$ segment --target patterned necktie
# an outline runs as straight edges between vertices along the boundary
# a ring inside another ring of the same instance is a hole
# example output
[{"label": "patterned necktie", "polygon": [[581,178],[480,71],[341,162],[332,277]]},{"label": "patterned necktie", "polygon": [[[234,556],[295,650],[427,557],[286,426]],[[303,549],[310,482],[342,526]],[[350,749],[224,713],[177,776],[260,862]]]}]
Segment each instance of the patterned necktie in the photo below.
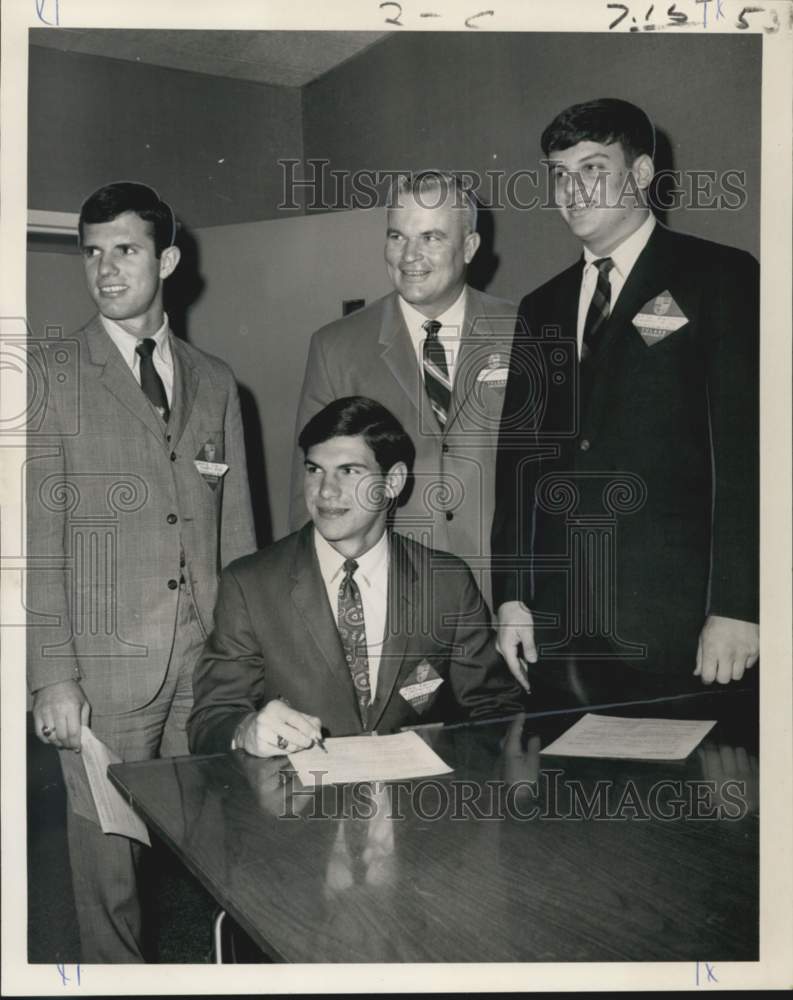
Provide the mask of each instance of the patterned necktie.
[{"label": "patterned necktie", "polygon": [[364,614],[360,591],[353,577],[359,565],[354,559],[347,559],[344,563],[345,575],[339,587],[338,602],[338,628],[347,663],[352,677],[363,727],[367,729],[367,717],[371,694]]},{"label": "patterned necktie", "polygon": [[585,320],[581,358],[583,360],[596,351],[600,341],[603,328],[610,313],[611,288],[609,274],[614,266],[614,261],[609,257],[593,260],[593,265],[598,269],[597,284]]},{"label": "patterned necktie", "polygon": [[138,343],[135,350],[140,359],[140,382],[142,390],[167,423],[169,416],[169,407],[166,392],[162,381],[154,366],[153,355],[156,346],[155,339],[147,338]]},{"label": "patterned necktie", "polygon": [[451,397],[451,384],[444,347],[438,339],[438,332],[441,328],[442,324],[436,320],[427,320],[422,327],[427,334],[423,348],[423,370],[426,389],[434,412],[441,429],[446,426]]}]

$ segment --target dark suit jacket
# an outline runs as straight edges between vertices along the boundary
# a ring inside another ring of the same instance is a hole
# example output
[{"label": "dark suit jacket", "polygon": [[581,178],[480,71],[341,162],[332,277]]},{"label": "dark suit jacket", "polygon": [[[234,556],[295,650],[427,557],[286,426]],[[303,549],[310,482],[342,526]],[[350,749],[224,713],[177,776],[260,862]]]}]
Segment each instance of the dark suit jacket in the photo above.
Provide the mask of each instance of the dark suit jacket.
[{"label": "dark suit jacket", "polygon": [[[354,690],[314,549],[312,524],[227,568],[222,577],[214,628],[194,677],[195,704],[187,729],[193,752],[220,752],[230,748],[235,728],[246,714],[281,696],[297,710],[321,718],[324,732],[334,736],[362,733]],[[390,534],[390,555],[387,624],[374,701],[370,713],[370,728],[384,734],[405,725],[470,716],[505,714],[520,710],[520,693],[495,650],[488,615],[468,568],[457,557],[434,551],[394,533]],[[426,660],[444,681],[425,708],[417,712],[399,692],[402,687],[416,681],[416,669]]]},{"label": "dark suit jacket", "polygon": [[[708,613],[758,622],[758,396],[759,286],[757,261],[745,252],[670,231],[657,224],[614,306],[597,353],[578,366],[574,355],[582,260],[526,297],[521,304],[499,446],[497,509],[493,527],[495,605],[517,598],[536,610],[561,617],[558,629],[539,627],[537,637],[559,639],[567,624],[586,629],[571,605],[583,607],[612,596],[614,601],[600,608],[611,621],[611,646],[629,656],[630,648],[651,669],[691,673],[698,633]],[[599,516],[601,536],[616,528],[616,548],[604,541],[598,556],[606,566],[599,595],[583,590],[566,574],[575,540],[571,520]],[[632,321],[660,292],[669,292],[688,322],[648,346]]]},{"label": "dark suit jacket", "polygon": [[[171,336],[175,391],[168,425],[157,415],[97,316],[71,338],[31,341],[31,357],[40,363],[31,369],[42,408],[39,421],[29,431],[27,468],[28,572],[28,679],[32,691],[60,681],[79,679],[96,715],[118,715],[148,704],[160,688],[168,666],[176,628],[179,576],[188,576],[202,627],[209,633],[221,567],[255,548],[242,425],[237,388],[231,369],[222,361]],[[215,460],[229,465],[223,480],[213,488],[200,476],[194,461],[208,441],[215,445]]]},{"label": "dark suit jacket", "polygon": [[[444,430],[440,429],[424,387],[423,376],[395,292],[366,308],[322,328],[312,337],[297,418],[297,435],[311,417],[333,400],[350,395],[370,396],[388,408],[400,421],[416,447],[413,487],[403,492],[393,527],[434,547],[462,557],[474,568],[480,587],[489,601],[490,530],[495,502],[495,462],[505,379],[514,328],[515,305],[467,288],[465,318],[455,370],[450,415]],[[308,518],[303,498],[303,454],[296,446],[292,474],[291,528],[296,531]],[[503,374],[502,380],[485,377],[498,371]]]}]

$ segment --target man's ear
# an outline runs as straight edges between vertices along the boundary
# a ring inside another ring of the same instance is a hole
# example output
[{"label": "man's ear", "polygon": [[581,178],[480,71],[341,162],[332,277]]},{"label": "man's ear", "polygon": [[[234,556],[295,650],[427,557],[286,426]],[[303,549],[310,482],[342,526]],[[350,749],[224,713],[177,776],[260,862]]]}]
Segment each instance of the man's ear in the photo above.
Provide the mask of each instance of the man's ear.
[{"label": "man's ear", "polygon": [[403,462],[396,462],[385,475],[385,496],[391,500],[397,499],[401,493],[405,485],[408,473],[407,465]]},{"label": "man's ear", "polygon": [[653,160],[648,154],[642,154],[634,160],[631,170],[636,180],[638,188],[645,191],[651,184],[655,171]]},{"label": "man's ear", "polygon": [[162,251],[160,258],[160,278],[164,280],[175,270],[179,262],[181,256],[181,252],[177,246],[173,245]]},{"label": "man's ear", "polygon": [[464,259],[466,264],[470,263],[479,248],[481,241],[480,235],[476,232],[468,233],[464,240]]}]

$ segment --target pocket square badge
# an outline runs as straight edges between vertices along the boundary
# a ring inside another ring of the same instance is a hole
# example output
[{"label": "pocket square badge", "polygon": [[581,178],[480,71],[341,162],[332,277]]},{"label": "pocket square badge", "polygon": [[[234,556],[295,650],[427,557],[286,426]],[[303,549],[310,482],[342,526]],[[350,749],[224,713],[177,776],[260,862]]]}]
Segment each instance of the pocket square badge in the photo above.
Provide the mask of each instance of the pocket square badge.
[{"label": "pocket square badge", "polygon": [[493,353],[488,356],[486,363],[477,374],[476,381],[481,384],[491,388],[503,389],[506,385],[509,371],[508,366],[508,360],[506,356],[499,353]]},{"label": "pocket square badge", "polygon": [[649,300],[633,318],[633,323],[646,345],[652,347],[679,329],[687,323],[688,319],[683,312],[669,291],[665,290]]},{"label": "pocket square badge", "polygon": [[224,463],[215,461],[218,447],[211,441],[207,441],[200,449],[193,463],[197,470],[212,489],[216,489],[218,484],[230,467]]},{"label": "pocket square badge", "polygon": [[426,660],[422,660],[408,678],[406,682],[399,690],[400,695],[417,711],[426,708],[432,695],[442,684],[443,680],[432,665]]}]

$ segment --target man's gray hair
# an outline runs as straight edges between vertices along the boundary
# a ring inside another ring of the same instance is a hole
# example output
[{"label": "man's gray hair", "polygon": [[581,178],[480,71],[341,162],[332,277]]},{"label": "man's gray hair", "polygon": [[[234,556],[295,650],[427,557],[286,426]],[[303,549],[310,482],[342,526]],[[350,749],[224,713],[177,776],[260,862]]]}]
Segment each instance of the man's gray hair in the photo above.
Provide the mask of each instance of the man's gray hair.
[{"label": "man's gray hair", "polygon": [[[477,204],[474,194],[459,176],[453,173],[439,170],[426,170],[399,176],[396,186],[397,193],[410,195],[424,208],[436,208],[445,203],[451,193],[453,196],[453,207],[466,209],[466,233],[475,233],[477,225]],[[393,199],[390,207],[396,207],[397,200]]]}]

